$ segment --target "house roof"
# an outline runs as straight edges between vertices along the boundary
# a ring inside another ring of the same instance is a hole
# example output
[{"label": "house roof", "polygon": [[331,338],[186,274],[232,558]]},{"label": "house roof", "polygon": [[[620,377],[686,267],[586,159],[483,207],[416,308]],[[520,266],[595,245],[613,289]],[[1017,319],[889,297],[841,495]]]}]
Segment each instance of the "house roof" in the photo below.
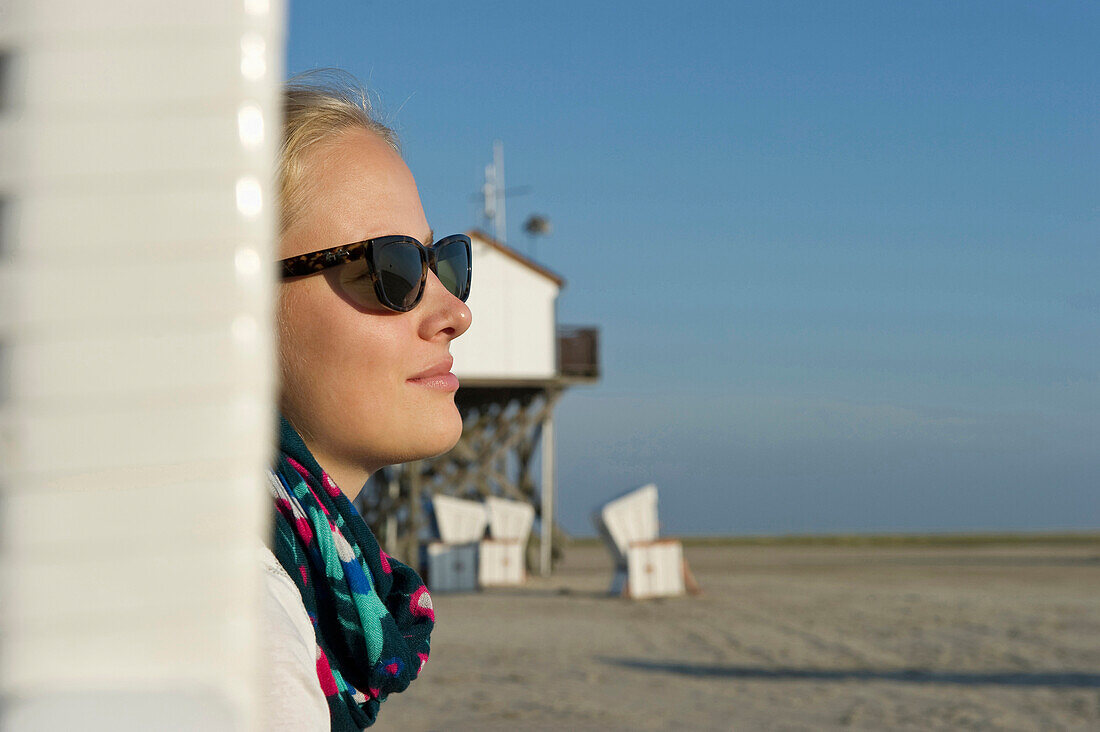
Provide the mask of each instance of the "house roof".
[{"label": "house roof", "polygon": [[564,287],[566,281],[562,277],[514,249],[496,240],[481,230],[473,229],[467,232],[468,236],[478,239],[506,256],[553,281],[560,288]]}]

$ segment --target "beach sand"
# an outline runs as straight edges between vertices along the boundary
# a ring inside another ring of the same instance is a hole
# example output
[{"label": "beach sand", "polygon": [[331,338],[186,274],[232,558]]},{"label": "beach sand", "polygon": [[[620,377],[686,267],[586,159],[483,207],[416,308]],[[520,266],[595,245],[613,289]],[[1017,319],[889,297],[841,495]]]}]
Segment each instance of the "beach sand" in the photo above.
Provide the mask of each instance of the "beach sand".
[{"label": "beach sand", "polygon": [[704,591],[704,596],[637,602],[604,595],[612,568],[603,547],[571,547],[552,578],[534,578],[521,588],[434,597],[438,622],[429,663],[411,688],[384,703],[376,730],[494,730],[517,729],[623,730],[679,729],[716,730],[984,730],[1100,730],[1100,544],[1046,545],[1023,543],[975,547],[871,548],[811,546],[689,546],[684,551]]}]

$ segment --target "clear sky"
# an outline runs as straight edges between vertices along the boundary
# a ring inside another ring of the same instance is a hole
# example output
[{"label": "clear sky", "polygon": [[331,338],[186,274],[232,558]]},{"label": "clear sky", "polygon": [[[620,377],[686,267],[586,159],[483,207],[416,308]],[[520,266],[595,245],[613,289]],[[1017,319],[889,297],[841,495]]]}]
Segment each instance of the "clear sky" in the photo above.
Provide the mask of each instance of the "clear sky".
[{"label": "clear sky", "polygon": [[605,498],[652,480],[660,487],[662,524],[679,534],[1099,528],[1100,509],[1100,3],[1092,2],[627,2],[369,2],[365,0],[291,0],[287,73],[320,66],[344,67],[377,93],[383,117],[397,128],[435,231],[464,230],[481,224],[475,202],[494,138],[504,141],[507,184],[533,187],[508,203],[509,243],[527,251],[521,222],[533,212],[551,217],[555,231],[537,244],[537,258],[568,281],[558,303],[561,324],[595,324],[601,328],[603,380],[565,395],[558,412],[560,515],[566,530],[590,534],[589,512]]}]

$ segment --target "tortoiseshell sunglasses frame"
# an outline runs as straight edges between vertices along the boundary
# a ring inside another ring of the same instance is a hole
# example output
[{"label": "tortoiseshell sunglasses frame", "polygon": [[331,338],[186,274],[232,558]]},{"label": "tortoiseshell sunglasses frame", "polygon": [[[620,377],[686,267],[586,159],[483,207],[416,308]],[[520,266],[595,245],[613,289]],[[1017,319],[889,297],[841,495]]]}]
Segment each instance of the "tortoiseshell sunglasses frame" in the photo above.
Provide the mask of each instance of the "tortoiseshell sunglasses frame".
[{"label": "tortoiseshell sunglasses frame", "polygon": [[[469,295],[472,270],[472,255],[470,238],[464,234],[455,234],[444,237],[427,248],[413,237],[399,235],[385,236],[307,253],[279,261],[282,279],[308,275],[355,261],[364,260],[368,263],[367,273],[379,302],[386,308],[399,312],[406,312],[415,308],[421,300],[425,289],[427,274],[429,268],[438,275],[437,264],[437,252],[445,245],[461,242],[465,245],[467,257],[466,285],[463,293],[451,293],[465,302]],[[399,306],[392,302],[384,291],[372,254],[374,247],[402,242],[414,244],[420,253],[421,264],[420,285],[414,302],[408,307]]]}]

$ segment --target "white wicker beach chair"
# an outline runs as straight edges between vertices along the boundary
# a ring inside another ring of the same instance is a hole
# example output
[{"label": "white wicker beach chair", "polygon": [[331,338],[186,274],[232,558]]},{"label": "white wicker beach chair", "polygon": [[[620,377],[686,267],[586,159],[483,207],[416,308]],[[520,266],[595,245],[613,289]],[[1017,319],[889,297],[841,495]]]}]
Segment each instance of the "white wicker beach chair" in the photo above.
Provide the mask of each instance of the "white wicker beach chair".
[{"label": "white wicker beach chair", "polygon": [[615,567],[609,593],[639,599],[654,597],[683,595],[686,589],[697,589],[684,561],[681,541],[673,539],[659,539],[658,506],[658,493],[655,485],[649,484],[610,501],[593,514],[593,519],[613,558]]},{"label": "white wicker beach chair", "polygon": [[478,588],[479,543],[484,536],[489,521],[484,503],[442,495],[433,495],[432,504],[440,540],[428,543],[426,560],[429,587],[432,592],[465,592],[474,591]]},{"label": "white wicker beach chair", "polygon": [[479,584],[484,587],[491,586],[514,586],[522,584],[526,579],[525,551],[534,520],[534,507],[528,503],[491,496],[486,499],[490,537],[480,542],[479,569]]}]

